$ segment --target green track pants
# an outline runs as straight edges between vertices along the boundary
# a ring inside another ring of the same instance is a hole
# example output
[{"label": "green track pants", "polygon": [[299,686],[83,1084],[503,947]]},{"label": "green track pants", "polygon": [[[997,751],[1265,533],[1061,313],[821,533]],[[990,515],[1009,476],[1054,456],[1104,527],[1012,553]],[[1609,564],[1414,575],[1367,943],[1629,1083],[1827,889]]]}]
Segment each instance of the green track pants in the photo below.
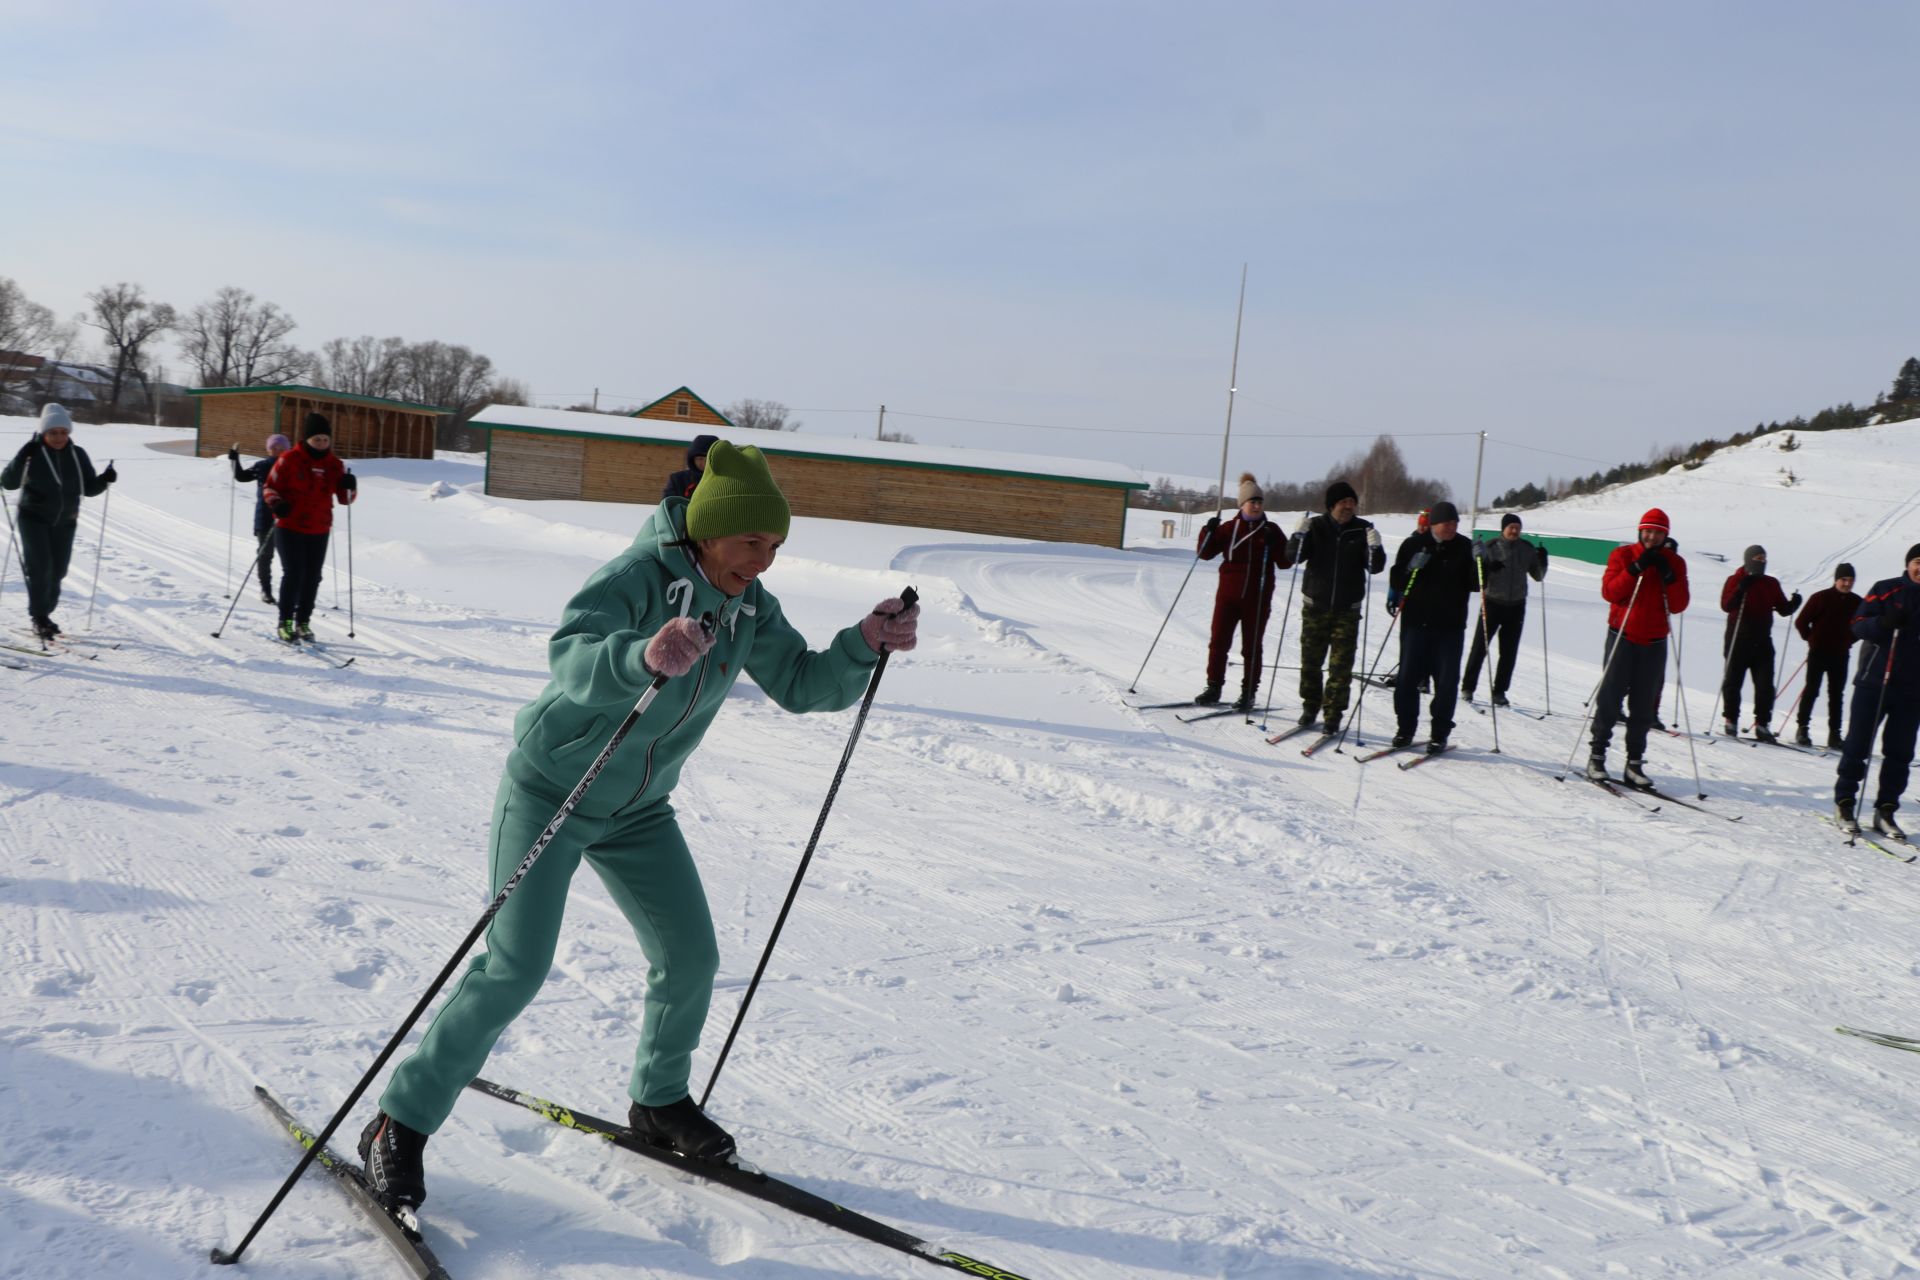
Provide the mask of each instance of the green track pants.
[{"label": "green track pants", "polygon": [[[491,923],[484,938],[486,951],[473,959],[414,1052],[398,1066],[381,1099],[380,1108],[410,1128],[432,1134],[444,1122],[467,1083],[478,1074],[498,1037],[537,994],[551,967],[572,878],[583,857],[597,872],[634,929],[649,964],[640,1041],[628,1090],[632,1100],[654,1107],[688,1096],[692,1054],[704,1026],[718,964],[717,946],[704,890],[669,803],[663,800],[641,812],[600,819],[571,815]],[[491,830],[490,859],[492,892],[496,895],[561,805],[504,777],[496,798]]]}]

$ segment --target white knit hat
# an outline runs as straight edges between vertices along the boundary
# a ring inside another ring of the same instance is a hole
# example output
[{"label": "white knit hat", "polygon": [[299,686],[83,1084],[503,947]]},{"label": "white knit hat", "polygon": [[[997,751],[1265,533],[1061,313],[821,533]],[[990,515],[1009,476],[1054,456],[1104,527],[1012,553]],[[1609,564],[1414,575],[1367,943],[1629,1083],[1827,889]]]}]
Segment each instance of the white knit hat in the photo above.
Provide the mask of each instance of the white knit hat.
[{"label": "white knit hat", "polygon": [[41,408],[39,420],[39,430],[43,432],[54,429],[72,430],[74,424],[70,412],[63,406],[57,403],[48,403]]},{"label": "white knit hat", "polygon": [[1243,472],[1240,478],[1237,494],[1239,504],[1256,499],[1263,499],[1263,494],[1261,489],[1251,472]]}]

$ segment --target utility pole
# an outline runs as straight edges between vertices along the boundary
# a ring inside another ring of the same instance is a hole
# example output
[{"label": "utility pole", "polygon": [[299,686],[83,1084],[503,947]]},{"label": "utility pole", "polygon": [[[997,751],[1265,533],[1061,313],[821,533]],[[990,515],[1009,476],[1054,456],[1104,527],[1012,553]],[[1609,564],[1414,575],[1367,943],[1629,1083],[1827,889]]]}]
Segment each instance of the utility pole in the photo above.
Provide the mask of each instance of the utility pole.
[{"label": "utility pole", "polygon": [[599,389],[597,387],[593,389],[592,400],[592,408],[594,412],[598,412]]},{"label": "utility pole", "polygon": [[1223,437],[1220,477],[1215,506],[1216,514],[1224,503],[1224,483],[1227,470],[1234,396],[1237,392],[1237,364],[1240,345],[1247,271],[1247,264],[1243,263],[1243,270],[1237,312],[1225,430]]},{"label": "utility pole", "polygon": [[882,403],[879,407],[878,417],[878,421],[876,429],[876,441],[884,440],[884,419],[886,411],[886,406]]},{"label": "utility pole", "polygon": [[1478,433],[1478,444],[1476,460],[1476,469],[1472,502],[1472,514],[1469,533],[1470,542],[1477,531],[1477,522],[1480,506],[1481,481],[1487,432],[1483,430]]}]

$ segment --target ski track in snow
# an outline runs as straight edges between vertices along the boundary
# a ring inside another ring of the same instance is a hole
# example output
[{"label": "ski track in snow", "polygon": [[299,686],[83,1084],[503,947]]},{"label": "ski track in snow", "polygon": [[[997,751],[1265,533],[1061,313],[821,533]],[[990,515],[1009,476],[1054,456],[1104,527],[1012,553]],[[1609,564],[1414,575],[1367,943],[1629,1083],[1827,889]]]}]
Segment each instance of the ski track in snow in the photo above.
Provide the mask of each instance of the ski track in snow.
[{"label": "ski track in snow", "polygon": [[[1842,1020],[1912,1032],[1914,869],[1839,843],[1817,821],[1833,762],[1723,741],[1697,748],[1710,805],[1747,814],[1738,827],[1669,805],[1653,815],[1559,774],[1598,665],[1596,571],[1567,564],[1551,577],[1557,716],[1501,716],[1499,757],[1486,718],[1461,708],[1457,754],[1410,773],[1265,743],[1236,716],[1188,726],[1122,704],[1161,618],[1180,596],[1134,700],[1158,701],[1198,686],[1213,570],[1180,587],[1191,553],[1022,544],[921,531],[802,522],[769,583],[815,644],[909,580],[926,600],[921,647],[892,662],[808,879],[713,1101],[753,1160],[841,1203],[1036,1277],[1900,1276],[1917,1270],[1907,1057],[1832,1035]],[[0,1022],[0,1275],[204,1275],[207,1247],[236,1240],[298,1156],[249,1096],[265,1082],[314,1128],[324,1123],[484,904],[484,829],[515,711],[544,681],[544,639],[561,603],[645,511],[484,499],[472,463],[361,463],[351,642],[329,567],[316,628],[353,666],[340,672],[278,646],[249,579],[224,637],[226,466],[142,450],[171,432],[88,428],[124,439],[95,625],[124,644],[95,661],[56,655],[0,675],[0,934],[8,969]],[[470,1097],[429,1146],[428,1238],[456,1276],[913,1276],[926,1264],[648,1167],[501,1103]],[[708,882],[724,965],[694,1083],[702,1087],[810,831],[852,716],[787,716],[745,681],[685,773],[675,804]],[[580,877],[549,982],[488,1063],[492,1077],[604,1114],[619,1114],[643,1001],[644,966],[625,922],[592,875]],[[392,1274],[385,1247],[317,1177],[292,1196],[247,1255],[248,1274],[297,1278]],[[1836,516],[1799,534],[1810,555],[1897,558],[1920,468],[1884,457],[1911,495],[1863,532]],[[1741,494],[1702,485],[1721,461],[1616,504],[1678,506],[1705,529],[1736,528]],[[78,631],[100,513],[89,503],[61,618]],[[1692,783],[1685,742],[1656,736],[1650,763],[1677,795]],[[1711,699],[1715,645],[1697,643],[1686,667],[1691,701]],[[1544,705],[1534,621],[1513,696]],[[1793,465],[1819,485],[1831,442],[1808,435]],[[1389,694],[1371,691],[1360,736],[1390,727]],[[1281,672],[1273,718],[1291,724],[1293,672]],[[333,1141],[349,1149],[372,1106],[364,1101]],[[1694,561],[1696,596],[1718,591],[1714,564]],[[1561,517],[1595,521],[1612,508],[1584,498]],[[1732,450],[1723,475],[1768,464]]]}]

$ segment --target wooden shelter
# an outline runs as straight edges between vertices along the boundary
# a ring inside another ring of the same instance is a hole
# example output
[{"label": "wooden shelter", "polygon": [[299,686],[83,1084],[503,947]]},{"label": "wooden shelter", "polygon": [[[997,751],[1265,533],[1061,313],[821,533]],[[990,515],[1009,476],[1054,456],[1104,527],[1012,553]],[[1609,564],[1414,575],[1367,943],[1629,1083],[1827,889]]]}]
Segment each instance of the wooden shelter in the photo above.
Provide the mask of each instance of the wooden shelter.
[{"label": "wooden shelter", "polygon": [[308,412],[318,412],[329,418],[334,451],[344,459],[395,457],[432,459],[437,419],[452,410],[376,397],[353,395],[304,386],[283,385],[194,389],[197,457],[212,457],[224,454],[237,442],[244,453],[260,454],[266,438],[278,432],[297,444]]},{"label": "wooden shelter", "polygon": [[[657,504],[669,474],[684,467],[686,447],[700,434],[716,434],[736,445],[757,445],[766,455],[795,515],[927,527],[1050,541],[1122,545],[1128,492],[1149,487],[1133,469],[1114,464],[965,449],[744,429],[694,416],[705,405],[683,388],[630,417],[512,406],[488,406],[471,423],[489,432],[485,493],[493,496]],[[684,415],[676,405],[682,395],[692,399]]]}]

